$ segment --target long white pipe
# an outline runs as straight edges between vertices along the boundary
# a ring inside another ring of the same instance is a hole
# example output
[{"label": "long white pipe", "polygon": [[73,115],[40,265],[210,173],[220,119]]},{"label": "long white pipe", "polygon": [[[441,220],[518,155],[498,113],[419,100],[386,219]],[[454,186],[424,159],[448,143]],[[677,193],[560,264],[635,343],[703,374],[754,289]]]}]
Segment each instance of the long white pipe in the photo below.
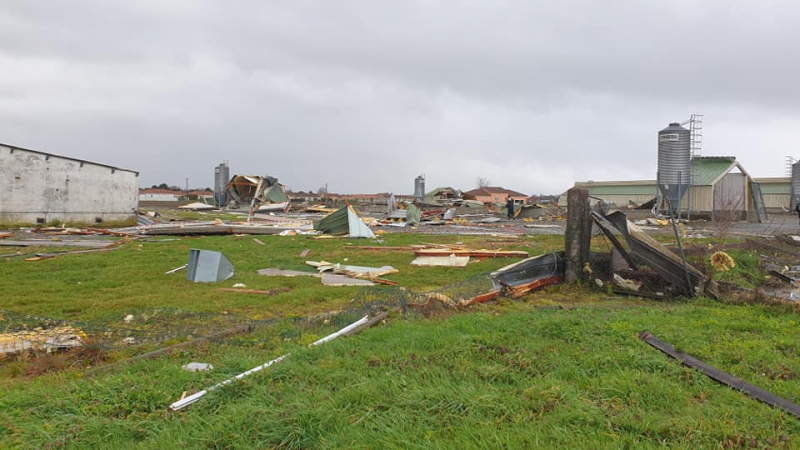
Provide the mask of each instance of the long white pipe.
[{"label": "long white pipe", "polygon": [[[219,383],[175,402],[170,405],[170,409],[177,411],[196,402],[210,392],[228,384],[269,367],[274,364],[280,362],[291,354],[286,354],[254,368]],[[363,318],[334,333],[323,338],[309,345],[311,346],[317,346],[334,339],[369,321],[369,316],[364,316]]]}]

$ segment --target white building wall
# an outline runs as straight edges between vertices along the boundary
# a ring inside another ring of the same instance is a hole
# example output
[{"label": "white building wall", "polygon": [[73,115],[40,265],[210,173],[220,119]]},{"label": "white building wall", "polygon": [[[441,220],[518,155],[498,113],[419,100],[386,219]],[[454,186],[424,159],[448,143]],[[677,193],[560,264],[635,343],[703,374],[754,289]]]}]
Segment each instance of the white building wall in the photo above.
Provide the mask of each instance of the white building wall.
[{"label": "white building wall", "polygon": [[138,205],[138,173],[17,148],[0,145],[0,223],[47,223],[55,221],[90,224],[106,222],[135,222]]},{"label": "white building wall", "polygon": [[143,202],[145,201],[150,202],[176,202],[180,200],[180,196],[174,194],[158,193],[143,193],[139,195],[139,200]]}]

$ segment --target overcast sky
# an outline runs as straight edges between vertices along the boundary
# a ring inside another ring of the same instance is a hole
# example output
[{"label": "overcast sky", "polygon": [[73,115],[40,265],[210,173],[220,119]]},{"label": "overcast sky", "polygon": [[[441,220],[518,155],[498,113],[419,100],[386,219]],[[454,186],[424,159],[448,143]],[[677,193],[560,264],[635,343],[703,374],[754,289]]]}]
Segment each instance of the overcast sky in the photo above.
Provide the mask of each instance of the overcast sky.
[{"label": "overcast sky", "polygon": [[655,179],[658,130],[693,113],[705,114],[704,155],[735,155],[752,176],[783,176],[785,155],[800,156],[800,3],[793,1],[532,1],[255,1],[158,0],[96,1],[3,0],[0,11],[0,142],[139,170],[142,186],[164,182],[195,187],[213,186],[213,166],[229,159],[232,173],[270,174],[294,190],[315,190],[327,182],[332,192],[413,192],[414,177],[425,173],[428,187],[473,188],[477,177],[526,193],[560,193],[579,180]]}]

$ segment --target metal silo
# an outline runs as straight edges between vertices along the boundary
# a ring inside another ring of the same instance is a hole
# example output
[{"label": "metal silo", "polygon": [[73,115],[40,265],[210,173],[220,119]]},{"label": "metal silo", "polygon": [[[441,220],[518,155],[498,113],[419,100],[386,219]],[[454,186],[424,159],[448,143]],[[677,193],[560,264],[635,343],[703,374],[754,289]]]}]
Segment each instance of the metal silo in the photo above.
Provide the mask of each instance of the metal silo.
[{"label": "metal silo", "polygon": [[658,167],[657,178],[659,187],[664,198],[668,199],[673,213],[680,208],[680,202],[691,186],[691,152],[690,131],[684,128],[678,123],[670,123],[668,127],[658,132]]},{"label": "metal silo", "polygon": [[792,164],[791,177],[791,199],[790,204],[791,210],[793,213],[798,202],[800,202],[800,161],[799,161]]},{"label": "metal silo", "polygon": [[425,175],[421,175],[415,178],[415,182],[414,195],[415,199],[422,201],[425,196]]},{"label": "metal silo", "polygon": [[214,195],[217,206],[224,206],[227,202],[225,197],[224,190],[230,178],[230,171],[228,161],[225,161],[215,168],[215,174]]}]

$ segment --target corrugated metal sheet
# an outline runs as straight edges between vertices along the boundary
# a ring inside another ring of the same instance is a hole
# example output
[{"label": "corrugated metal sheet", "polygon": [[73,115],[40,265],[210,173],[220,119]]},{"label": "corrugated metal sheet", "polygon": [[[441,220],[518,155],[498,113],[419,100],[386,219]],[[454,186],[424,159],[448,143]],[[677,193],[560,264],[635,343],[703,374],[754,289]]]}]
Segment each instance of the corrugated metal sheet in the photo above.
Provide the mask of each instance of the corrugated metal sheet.
[{"label": "corrugated metal sheet", "polygon": [[788,181],[787,183],[762,183],[761,186],[762,194],[766,195],[771,194],[778,194],[791,195],[791,185]]},{"label": "corrugated metal sheet", "polygon": [[694,186],[700,186],[711,185],[715,180],[729,171],[736,165],[735,157],[697,157],[692,160],[692,166],[694,182]]}]

